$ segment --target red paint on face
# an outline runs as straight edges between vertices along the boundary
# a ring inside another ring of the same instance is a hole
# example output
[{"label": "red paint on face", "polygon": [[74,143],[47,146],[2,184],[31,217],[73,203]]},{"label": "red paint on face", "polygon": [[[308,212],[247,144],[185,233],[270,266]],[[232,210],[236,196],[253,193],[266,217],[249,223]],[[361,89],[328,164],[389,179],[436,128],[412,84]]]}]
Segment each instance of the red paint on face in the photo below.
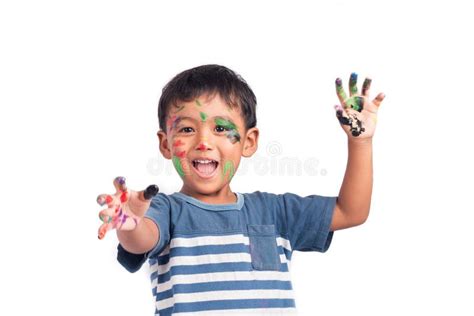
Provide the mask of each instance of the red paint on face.
[{"label": "red paint on face", "polygon": [[184,145],[184,143],[179,139],[177,140],[173,143],[173,147],[176,147]]},{"label": "red paint on face", "polygon": [[201,151],[203,151],[207,149],[207,148],[202,142],[197,149]]},{"label": "red paint on face", "polygon": [[180,152],[176,153],[176,156],[180,158],[184,158],[185,156],[185,151]]},{"label": "red paint on face", "polygon": [[176,115],[172,115],[174,116],[169,117],[166,124],[167,126],[167,127],[168,132],[171,128],[173,124],[173,123],[176,119],[177,118]]}]

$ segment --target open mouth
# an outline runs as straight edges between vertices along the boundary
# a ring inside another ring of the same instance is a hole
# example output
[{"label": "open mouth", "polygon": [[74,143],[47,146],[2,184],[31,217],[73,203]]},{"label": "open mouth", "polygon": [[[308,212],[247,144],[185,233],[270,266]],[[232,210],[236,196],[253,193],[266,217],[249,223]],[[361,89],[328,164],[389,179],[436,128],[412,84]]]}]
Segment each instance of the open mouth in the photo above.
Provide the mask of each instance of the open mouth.
[{"label": "open mouth", "polygon": [[192,163],[193,167],[201,177],[205,178],[209,178],[213,176],[215,173],[217,169],[218,163],[219,165],[218,161],[210,159],[196,159],[192,161]]}]

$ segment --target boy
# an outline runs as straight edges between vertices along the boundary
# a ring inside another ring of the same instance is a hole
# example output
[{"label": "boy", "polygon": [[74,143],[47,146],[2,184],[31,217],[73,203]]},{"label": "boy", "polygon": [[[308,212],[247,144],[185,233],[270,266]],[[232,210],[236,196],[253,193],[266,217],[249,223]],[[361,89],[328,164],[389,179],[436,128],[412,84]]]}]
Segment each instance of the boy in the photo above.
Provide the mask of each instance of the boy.
[{"label": "boy", "polygon": [[159,102],[159,140],[161,153],[167,159],[171,159],[183,182],[180,192],[169,195],[158,193],[158,187],[150,186],[144,191],[138,192],[127,189],[124,178],[118,177],[113,181],[117,191],[114,195],[99,195],[98,202],[102,205],[107,203],[108,208],[99,214],[104,223],[99,230],[99,239],[110,229],[116,228],[119,241],[118,260],[129,272],[137,271],[148,258],[150,264],[153,294],[156,302],[155,315],[219,315],[230,312],[236,315],[286,315],[296,312],[289,272],[289,265],[293,250],[325,252],[329,247],[334,231],[362,224],[368,216],[372,185],[372,138],[375,127],[377,109],[384,97],[381,93],[372,101],[368,100],[370,79],[365,80],[360,95],[357,90],[357,75],[352,74],[349,83],[349,98],[345,93],[340,79],[336,79],[336,91],[342,106],[336,106],[336,115],[348,137],[349,153],[346,174],[338,197],[326,197],[314,195],[302,197],[289,193],[278,195],[260,192],[242,194],[231,192],[230,182],[238,167],[242,156],[249,157],[257,151],[259,132],[256,126],[256,97],[242,78],[229,69],[219,65],[204,65],[180,73],[165,86]]}]

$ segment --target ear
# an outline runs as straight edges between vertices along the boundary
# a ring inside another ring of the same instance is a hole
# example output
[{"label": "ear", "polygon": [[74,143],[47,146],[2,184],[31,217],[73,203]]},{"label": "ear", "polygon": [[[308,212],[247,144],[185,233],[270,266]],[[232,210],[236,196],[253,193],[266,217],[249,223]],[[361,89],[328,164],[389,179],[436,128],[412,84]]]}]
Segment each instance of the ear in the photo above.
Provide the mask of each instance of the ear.
[{"label": "ear", "polygon": [[246,133],[244,141],[243,146],[242,156],[246,157],[250,157],[256,152],[258,148],[258,144],[259,132],[258,128],[254,127],[254,128],[249,129]]},{"label": "ear", "polygon": [[157,134],[157,135],[159,139],[159,145],[160,151],[165,158],[167,159],[171,159],[172,157],[172,155],[167,137],[167,135],[164,131],[160,130]]}]

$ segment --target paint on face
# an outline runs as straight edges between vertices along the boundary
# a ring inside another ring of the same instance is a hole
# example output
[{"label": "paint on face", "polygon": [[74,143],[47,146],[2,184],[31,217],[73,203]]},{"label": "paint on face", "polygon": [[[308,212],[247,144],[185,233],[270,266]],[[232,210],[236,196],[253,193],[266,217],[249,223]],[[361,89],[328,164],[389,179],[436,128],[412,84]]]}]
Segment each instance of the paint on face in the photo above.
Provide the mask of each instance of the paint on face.
[{"label": "paint on face", "polygon": [[174,148],[184,145],[184,143],[180,140],[182,139],[180,139],[176,140],[173,144],[173,148]]},{"label": "paint on face", "polygon": [[167,121],[167,131],[170,132],[179,124],[182,119],[182,118],[175,115],[174,115],[170,117],[169,117]]},{"label": "paint on face", "polygon": [[180,158],[185,158],[186,152],[184,151],[180,151],[182,152],[178,152],[177,151],[176,156]]},{"label": "paint on face", "polygon": [[226,134],[228,139],[230,140],[232,144],[235,144],[236,142],[240,142],[241,137],[239,133],[238,132],[236,125],[232,122],[228,120],[221,118],[216,118],[215,120],[215,124],[219,127],[221,127],[228,131],[227,132]]},{"label": "paint on face", "polygon": [[340,99],[344,101],[347,99],[347,96],[342,85],[342,80],[339,78],[337,78],[336,81],[336,91]]},{"label": "paint on face", "polygon": [[229,181],[233,178],[235,171],[234,165],[232,161],[229,160],[225,162],[223,169],[222,179],[225,180],[225,175],[226,177],[227,172],[229,172]]},{"label": "paint on face", "polygon": [[174,112],[173,110],[173,114],[175,114],[179,112],[184,109],[185,105],[186,104],[183,104],[175,106],[176,110]]},{"label": "paint on face", "polygon": [[201,142],[198,147],[197,149],[201,151],[205,151],[207,148],[207,146],[203,143]]},{"label": "paint on face", "polygon": [[201,121],[204,123],[205,122],[206,122],[207,117],[208,117],[206,113],[202,112],[200,112]]},{"label": "paint on face", "polygon": [[356,95],[358,92],[357,85],[357,81],[358,75],[356,73],[352,73],[350,77],[349,84],[350,95]]},{"label": "paint on face", "polygon": [[173,164],[179,175],[183,178],[185,175],[181,161],[179,157],[175,156],[174,155],[172,159],[173,163]]},{"label": "paint on face", "polygon": [[184,149],[183,151],[177,152],[176,155],[178,158],[182,158],[186,157],[186,152]]},{"label": "paint on face", "polygon": [[345,104],[346,108],[351,108],[359,112],[360,112],[363,110],[364,98],[359,96],[354,96],[346,100]]},{"label": "paint on face", "polygon": [[196,99],[195,102],[197,106],[201,107],[203,105],[198,101],[200,100]]},{"label": "paint on face", "polygon": [[366,78],[364,81],[362,88],[362,95],[366,96],[369,89],[370,89],[371,83],[372,80],[370,78]]}]

